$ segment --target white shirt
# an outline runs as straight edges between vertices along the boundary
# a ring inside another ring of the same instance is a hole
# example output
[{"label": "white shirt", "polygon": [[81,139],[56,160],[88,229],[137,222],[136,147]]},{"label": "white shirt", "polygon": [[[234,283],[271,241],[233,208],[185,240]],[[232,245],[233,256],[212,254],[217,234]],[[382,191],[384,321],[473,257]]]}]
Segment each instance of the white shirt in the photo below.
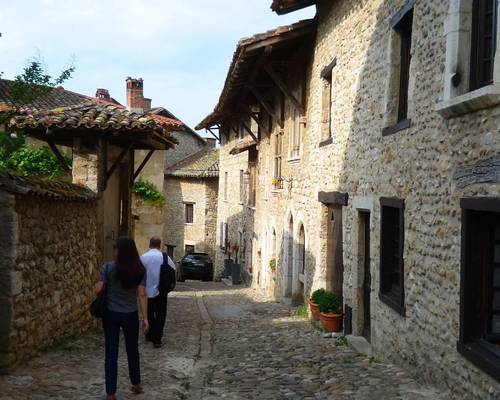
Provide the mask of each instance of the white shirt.
[{"label": "white shirt", "polygon": [[[147,270],[146,287],[146,293],[148,298],[153,298],[159,295],[159,290],[158,290],[160,274],[161,265],[163,264],[163,255],[161,251],[157,249],[151,249],[141,256],[141,261],[146,269]],[[170,266],[170,260],[169,263]]]}]

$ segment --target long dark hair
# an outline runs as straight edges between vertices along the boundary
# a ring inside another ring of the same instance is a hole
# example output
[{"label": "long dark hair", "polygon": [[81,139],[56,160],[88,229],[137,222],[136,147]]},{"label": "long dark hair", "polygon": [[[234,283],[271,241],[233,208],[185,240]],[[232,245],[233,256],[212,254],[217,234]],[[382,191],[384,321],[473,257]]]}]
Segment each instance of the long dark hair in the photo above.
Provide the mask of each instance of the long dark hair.
[{"label": "long dark hair", "polygon": [[116,246],[117,250],[116,263],[117,278],[124,289],[128,289],[137,288],[144,276],[145,272],[145,268],[142,263],[134,240],[128,237],[122,237],[117,240]]}]

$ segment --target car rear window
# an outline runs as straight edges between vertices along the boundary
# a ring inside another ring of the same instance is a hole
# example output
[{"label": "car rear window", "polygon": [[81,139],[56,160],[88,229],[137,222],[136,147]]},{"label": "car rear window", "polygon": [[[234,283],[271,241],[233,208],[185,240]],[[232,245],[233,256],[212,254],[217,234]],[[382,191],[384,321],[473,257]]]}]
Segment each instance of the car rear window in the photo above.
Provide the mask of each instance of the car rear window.
[{"label": "car rear window", "polygon": [[191,254],[187,256],[186,255],[186,260],[193,260],[200,261],[198,260],[205,261],[210,261],[209,257],[208,255],[200,254]]}]

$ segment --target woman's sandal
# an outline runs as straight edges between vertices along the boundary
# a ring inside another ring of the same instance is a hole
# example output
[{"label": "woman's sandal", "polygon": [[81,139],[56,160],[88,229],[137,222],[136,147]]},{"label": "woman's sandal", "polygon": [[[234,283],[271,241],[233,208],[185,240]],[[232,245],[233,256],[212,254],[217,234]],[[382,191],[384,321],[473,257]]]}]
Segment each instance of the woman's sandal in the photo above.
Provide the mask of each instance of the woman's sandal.
[{"label": "woman's sandal", "polygon": [[139,385],[134,385],[131,387],[131,391],[135,394],[139,394],[143,393],[143,390],[141,386]]}]

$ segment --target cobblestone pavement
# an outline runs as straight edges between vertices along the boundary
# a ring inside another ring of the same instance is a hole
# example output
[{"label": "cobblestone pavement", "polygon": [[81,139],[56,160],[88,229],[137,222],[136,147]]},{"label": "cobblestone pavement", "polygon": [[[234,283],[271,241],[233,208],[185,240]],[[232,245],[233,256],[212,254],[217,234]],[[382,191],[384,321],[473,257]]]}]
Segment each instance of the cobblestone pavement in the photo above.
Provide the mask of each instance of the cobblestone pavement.
[{"label": "cobblestone pavement", "polygon": [[[337,346],[334,339],[325,339],[306,321],[293,316],[288,306],[258,298],[253,290],[245,288],[229,288],[219,283],[188,282],[181,285],[169,298],[169,307],[166,346],[158,350],[141,341],[141,362],[145,394],[136,396],[129,394],[125,352],[121,347],[118,399],[170,399],[199,400],[231,399],[288,400],[300,399],[407,400],[447,400],[453,397],[419,385],[398,368],[355,353],[347,347]],[[12,375],[0,377],[0,399],[104,399],[103,356],[103,341],[101,333],[95,332],[77,340],[64,342],[16,370]]]}]

